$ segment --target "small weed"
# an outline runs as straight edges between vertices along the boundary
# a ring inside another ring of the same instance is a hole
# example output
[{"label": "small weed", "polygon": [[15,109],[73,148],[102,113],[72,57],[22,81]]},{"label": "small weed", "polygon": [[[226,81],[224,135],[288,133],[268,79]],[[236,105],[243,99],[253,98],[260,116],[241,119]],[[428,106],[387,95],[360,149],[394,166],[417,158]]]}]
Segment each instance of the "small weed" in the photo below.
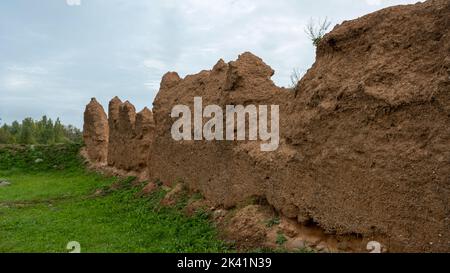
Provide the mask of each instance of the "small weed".
[{"label": "small weed", "polygon": [[285,234],[279,233],[277,234],[276,243],[281,246],[282,245],[287,242],[287,238],[283,235]]},{"label": "small weed", "polygon": [[280,220],[277,216],[276,218],[273,218],[266,223],[266,226],[269,227],[269,228],[280,224]]},{"label": "small weed", "polygon": [[203,200],[204,198],[204,197],[200,192],[196,192],[193,194],[192,195],[190,199],[193,201]]}]

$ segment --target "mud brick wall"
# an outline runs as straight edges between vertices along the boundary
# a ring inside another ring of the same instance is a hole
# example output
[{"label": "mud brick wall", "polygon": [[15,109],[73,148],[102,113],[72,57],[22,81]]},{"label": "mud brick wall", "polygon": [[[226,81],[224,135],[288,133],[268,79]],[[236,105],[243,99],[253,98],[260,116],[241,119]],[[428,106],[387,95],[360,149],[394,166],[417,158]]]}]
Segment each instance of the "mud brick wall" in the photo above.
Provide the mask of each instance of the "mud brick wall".
[{"label": "mud brick wall", "polygon": [[[231,207],[251,197],[262,198],[281,213],[302,223],[320,226],[326,232],[339,235],[357,234],[366,237],[384,237],[391,251],[450,251],[450,31],[450,2],[446,0],[431,0],[423,3],[388,8],[336,26],[319,44],[315,63],[294,89],[276,87],[270,78],[275,72],[259,58],[250,53],[244,53],[235,61],[227,63],[221,60],[210,70],[182,78],[173,71],[163,77],[160,89],[153,105],[153,117],[147,109],[142,115],[136,114],[133,106],[116,98],[109,105],[109,139],[107,159],[109,165],[125,169],[147,169],[151,179],[158,179],[167,184],[182,180],[219,206]],[[173,106],[181,104],[193,106],[194,97],[202,97],[204,105],[280,105],[280,147],[274,152],[261,152],[259,142],[239,141],[176,141],[171,138],[171,127],[174,121],[170,116]],[[87,110],[85,129],[92,157],[101,159],[105,142],[96,137],[96,126],[104,124],[104,115],[91,115]]]}]

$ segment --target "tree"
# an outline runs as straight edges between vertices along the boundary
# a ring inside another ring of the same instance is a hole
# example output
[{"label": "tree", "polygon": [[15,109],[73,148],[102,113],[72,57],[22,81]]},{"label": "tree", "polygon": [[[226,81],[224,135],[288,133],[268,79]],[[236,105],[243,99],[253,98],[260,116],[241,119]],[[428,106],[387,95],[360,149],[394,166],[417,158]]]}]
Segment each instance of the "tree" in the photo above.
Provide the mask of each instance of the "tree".
[{"label": "tree", "polygon": [[14,143],[14,139],[12,135],[9,131],[5,123],[0,129],[0,144],[5,144]]},{"label": "tree", "polygon": [[81,130],[71,125],[67,125],[69,126],[64,126],[64,130],[65,136],[70,142],[81,142],[82,140],[82,134]]},{"label": "tree", "polygon": [[19,143],[24,144],[33,144],[35,143],[35,139],[34,134],[36,128],[34,122],[32,118],[27,118],[23,120],[19,139]]},{"label": "tree", "polygon": [[57,143],[65,142],[64,127],[61,123],[60,119],[58,117],[57,120],[56,120],[53,128],[54,136],[54,142]]},{"label": "tree", "polygon": [[44,116],[39,120],[34,120],[31,118],[26,118],[20,124],[18,121],[14,121],[11,125],[5,124],[0,128],[0,144],[12,144],[16,143],[25,144],[48,144],[72,142],[82,142],[82,131],[72,125],[64,126],[58,117],[54,123],[48,116]]},{"label": "tree", "polygon": [[54,126],[52,120],[53,119],[46,118],[48,117],[44,115],[41,120],[36,123],[37,130],[38,136],[38,143],[45,144],[51,144],[55,142]]},{"label": "tree", "polygon": [[306,33],[313,43],[313,45],[317,47],[322,39],[323,37],[326,33],[331,25],[331,22],[326,18],[323,20],[317,20],[317,21],[311,18],[309,22],[305,28]]},{"label": "tree", "polygon": [[16,136],[20,134],[21,126],[18,121],[14,121],[10,127],[9,128],[11,134]]}]

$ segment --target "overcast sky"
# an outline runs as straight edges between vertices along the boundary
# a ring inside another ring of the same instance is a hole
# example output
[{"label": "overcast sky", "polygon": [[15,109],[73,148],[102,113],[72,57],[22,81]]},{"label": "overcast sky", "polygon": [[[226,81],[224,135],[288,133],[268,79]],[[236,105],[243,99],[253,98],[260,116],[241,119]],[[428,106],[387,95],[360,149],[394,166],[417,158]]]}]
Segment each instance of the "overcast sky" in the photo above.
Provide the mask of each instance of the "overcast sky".
[{"label": "overcast sky", "polygon": [[[158,90],[161,77],[166,71],[176,71],[182,76],[196,73],[204,69],[210,69],[221,57],[226,61],[234,60],[241,52],[250,51],[259,56],[276,71],[273,79],[279,86],[287,86],[290,82],[289,76],[294,68],[305,72],[314,62],[315,50],[305,35],[304,28],[310,18],[329,18],[334,25],[391,5],[414,3],[418,0],[206,0],[1,0],[0,5],[0,118],[7,123],[27,117],[38,118],[45,114],[53,118],[60,117],[64,123],[69,123],[81,127],[84,107],[91,97],[96,97],[106,107],[108,100],[117,95],[124,100],[130,100],[139,110],[146,106],[150,106]],[[81,5],[71,5],[67,3],[81,1]]]}]

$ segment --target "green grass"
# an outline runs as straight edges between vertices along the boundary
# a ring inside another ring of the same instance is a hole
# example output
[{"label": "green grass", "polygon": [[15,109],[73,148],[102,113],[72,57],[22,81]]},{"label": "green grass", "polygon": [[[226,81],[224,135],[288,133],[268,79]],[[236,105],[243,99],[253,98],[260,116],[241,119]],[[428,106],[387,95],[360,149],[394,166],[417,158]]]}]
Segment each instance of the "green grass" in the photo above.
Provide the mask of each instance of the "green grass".
[{"label": "green grass", "polygon": [[107,179],[99,175],[82,172],[57,172],[37,173],[33,174],[29,173],[19,173],[0,171],[0,178],[4,178],[11,182],[11,186],[0,189],[0,202],[22,202],[26,203],[33,202],[43,202],[54,199],[65,199],[79,197],[93,191],[98,188],[111,184],[114,179]]},{"label": "green grass", "polygon": [[[77,153],[79,146],[73,145],[37,146],[32,149],[28,147],[0,147],[0,179],[5,179],[11,182],[10,186],[0,188],[0,252],[69,252],[65,246],[72,240],[80,243],[82,252],[157,252],[161,253],[176,252],[224,252],[229,250],[227,246],[217,238],[217,232],[205,214],[200,213],[191,217],[185,216],[177,205],[173,208],[163,208],[159,204],[164,195],[162,190],[144,198],[139,198],[135,195],[141,189],[131,186],[132,179],[123,179],[121,188],[116,190],[105,190],[106,195],[98,196],[92,194],[99,188],[106,189],[118,179],[108,178],[85,170]],[[35,163],[36,158],[43,158],[43,162]]]}]

